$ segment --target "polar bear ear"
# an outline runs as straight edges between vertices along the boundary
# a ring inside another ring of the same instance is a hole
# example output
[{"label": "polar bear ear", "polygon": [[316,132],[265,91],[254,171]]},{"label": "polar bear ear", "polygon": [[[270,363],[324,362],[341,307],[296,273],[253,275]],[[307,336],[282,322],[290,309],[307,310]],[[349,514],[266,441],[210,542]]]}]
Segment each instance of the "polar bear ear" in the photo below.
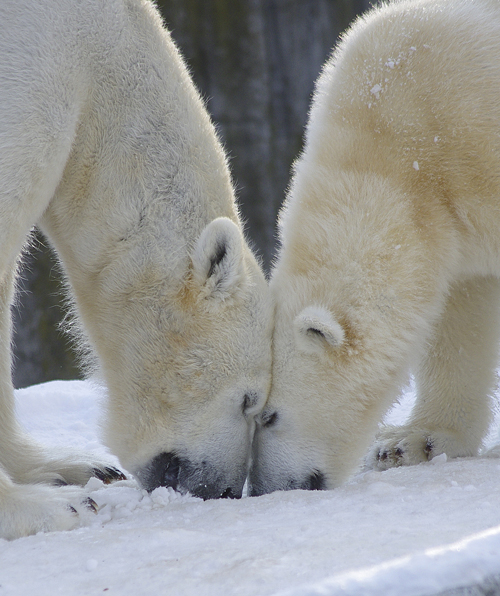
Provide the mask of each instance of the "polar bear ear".
[{"label": "polar bear ear", "polygon": [[232,293],[239,285],[244,276],[243,255],[243,236],[237,225],[229,219],[221,217],[210,222],[202,232],[197,242],[192,256],[193,272],[194,281],[202,288],[206,297],[218,297],[223,299]]},{"label": "polar bear ear", "polygon": [[308,306],[295,318],[294,325],[295,332],[299,346],[304,351],[310,353],[315,353],[322,352],[326,344],[335,347],[340,346],[344,340],[344,331],[342,327],[327,309],[317,306]]}]

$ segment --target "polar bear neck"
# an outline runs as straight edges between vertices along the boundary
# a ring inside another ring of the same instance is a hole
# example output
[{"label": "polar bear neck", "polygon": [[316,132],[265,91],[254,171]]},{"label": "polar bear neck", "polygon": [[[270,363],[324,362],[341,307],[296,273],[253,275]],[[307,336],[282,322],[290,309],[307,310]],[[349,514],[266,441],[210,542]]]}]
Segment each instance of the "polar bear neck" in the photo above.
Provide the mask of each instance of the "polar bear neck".
[{"label": "polar bear neck", "polygon": [[[233,190],[225,156],[207,112],[168,33],[162,28],[159,17],[148,3],[132,3],[123,10],[122,2],[110,2],[95,8],[109,27],[95,27],[88,19],[75,17],[75,47],[69,57],[67,46],[61,45],[62,60],[68,60],[66,92],[75,105],[71,149],[54,197],[39,224],[57,250],[77,301],[79,312],[91,334],[100,337],[108,308],[147,284],[152,292],[161,293],[176,293],[185,273],[194,242],[207,224],[220,215],[238,222]],[[101,307],[101,317],[88,317],[87,312],[94,312]]]}]

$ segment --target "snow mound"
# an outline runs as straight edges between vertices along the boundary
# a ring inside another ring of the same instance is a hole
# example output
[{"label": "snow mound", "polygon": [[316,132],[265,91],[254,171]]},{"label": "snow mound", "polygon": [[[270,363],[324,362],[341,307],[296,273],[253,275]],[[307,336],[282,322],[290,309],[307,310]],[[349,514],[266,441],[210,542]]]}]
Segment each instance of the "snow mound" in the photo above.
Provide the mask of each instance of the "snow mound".
[{"label": "snow mound", "polygon": [[[52,596],[59,593],[71,596],[85,596],[95,594],[197,596],[419,596],[486,593],[468,590],[470,586],[486,586],[490,593],[500,593],[497,580],[500,575],[500,459],[489,457],[450,460],[442,456],[427,464],[378,472],[362,472],[340,489],[324,492],[291,491],[238,500],[205,501],[163,487],[147,494],[131,479],[105,486],[99,479],[91,479],[85,489],[99,507],[96,515],[89,513],[81,527],[75,531],[40,534],[10,542],[0,540],[0,596]],[[105,455],[106,450],[99,438],[99,415],[103,391],[91,383],[79,381],[49,383],[17,391],[17,412],[23,424],[37,439],[53,445],[71,445]],[[413,403],[412,387],[388,417],[390,423],[403,423]]]}]

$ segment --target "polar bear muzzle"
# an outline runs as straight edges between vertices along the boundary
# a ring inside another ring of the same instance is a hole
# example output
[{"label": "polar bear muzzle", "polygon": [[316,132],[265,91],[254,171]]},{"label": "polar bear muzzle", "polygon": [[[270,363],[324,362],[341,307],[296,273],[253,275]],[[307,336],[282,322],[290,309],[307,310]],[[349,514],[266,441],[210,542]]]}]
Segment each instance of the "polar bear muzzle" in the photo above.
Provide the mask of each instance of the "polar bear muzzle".
[{"label": "polar bear muzzle", "polygon": [[266,476],[261,475],[258,470],[251,470],[249,480],[248,492],[249,496],[260,496],[278,490],[326,490],[325,475],[317,469],[310,474],[301,479],[293,477],[283,478],[281,482],[273,477],[273,482],[268,482]]},{"label": "polar bear muzzle", "polygon": [[279,439],[283,432],[288,433],[285,418],[279,411],[266,407],[256,419],[257,424],[252,445],[252,461],[249,472],[248,481],[248,496],[258,496],[280,490],[325,490],[329,488],[326,477],[317,464],[311,459],[298,463],[297,458],[306,451],[305,446],[299,446],[295,443],[287,444]]},{"label": "polar bear muzzle", "polygon": [[241,498],[245,478],[241,479],[236,486],[230,486],[220,475],[215,466],[205,461],[195,464],[188,459],[180,456],[173,452],[165,453],[156,456],[144,467],[136,471],[135,475],[144,489],[150,492],[159,487],[170,487],[182,493],[189,493],[204,500],[220,498]]}]

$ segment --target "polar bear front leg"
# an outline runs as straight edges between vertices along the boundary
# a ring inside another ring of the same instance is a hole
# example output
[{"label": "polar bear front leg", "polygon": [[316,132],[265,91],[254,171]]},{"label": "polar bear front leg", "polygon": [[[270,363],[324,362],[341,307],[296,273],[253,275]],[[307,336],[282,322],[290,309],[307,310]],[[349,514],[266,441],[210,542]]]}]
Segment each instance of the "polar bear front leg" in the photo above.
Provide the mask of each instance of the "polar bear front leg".
[{"label": "polar bear front leg", "polygon": [[64,486],[77,484],[84,485],[91,476],[96,476],[106,482],[123,479],[124,475],[104,460],[77,451],[43,447],[30,439],[20,427],[15,416],[14,394],[10,376],[10,307],[13,291],[13,269],[4,276],[0,287],[0,538],[12,539],[42,531],[69,530],[79,525],[83,516],[95,510],[95,506],[82,487]]},{"label": "polar bear front leg", "polygon": [[473,456],[477,454],[490,423],[492,414],[491,395],[496,384],[496,368],[498,363],[500,327],[500,283],[497,278],[483,277],[456,284],[450,292],[443,315],[436,326],[434,335],[416,371],[417,399],[408,423],[401,427],[387,426],[380,432],[367,458],[368,466],[383,470],[395,466],[420,463],[444,453],[449,457]]},{"label": "polar bear front leg", "polygon": [[105,459],[73,449],[44,447],[31,439],[20,427],[15,415],[15,406],[14,393],[11,381],[11,365],[10,342],[11,331],[10,308],[14,291],[14,268],[8,270],[0,281],[0,465],[14,483],[26,484],[35,483],[83,485],[94,475],[106,483],[118,480],[122,480],[126,477]]}]

